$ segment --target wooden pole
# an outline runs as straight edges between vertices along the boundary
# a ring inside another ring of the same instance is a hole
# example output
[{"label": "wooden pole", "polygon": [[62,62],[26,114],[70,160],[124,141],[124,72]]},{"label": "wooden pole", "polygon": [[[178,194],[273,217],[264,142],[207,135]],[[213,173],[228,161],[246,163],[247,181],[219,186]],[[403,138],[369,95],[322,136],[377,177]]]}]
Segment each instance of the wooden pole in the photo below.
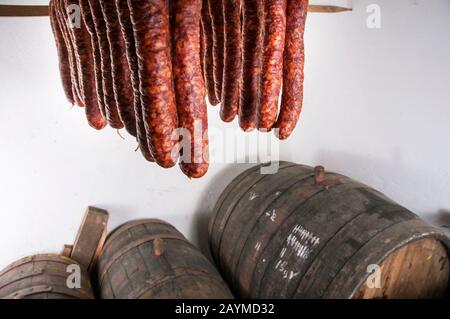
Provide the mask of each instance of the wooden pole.
[{"label": "wooden pole", "polygon": [[[49,10],[48,5],[0,5],[0,17],[28,17],[49,16]],[[335,6],[313,5],[309,5],[309,12],[318,13],[336,13],[348,11],[352,10],[351,8],[347,8]]]},{"label": "wooden pole", "polygon": [[338,13],[343,12],[352,11],[352,8],[348,8],[336,6],[318,5],[309,5],[308,10],[309,12],[318,13]]},{"label": "wooden pole", "polygon": [[0,17],[22,17],[45,16],[49,16],[49,9],[48,5],[0,5]]}]

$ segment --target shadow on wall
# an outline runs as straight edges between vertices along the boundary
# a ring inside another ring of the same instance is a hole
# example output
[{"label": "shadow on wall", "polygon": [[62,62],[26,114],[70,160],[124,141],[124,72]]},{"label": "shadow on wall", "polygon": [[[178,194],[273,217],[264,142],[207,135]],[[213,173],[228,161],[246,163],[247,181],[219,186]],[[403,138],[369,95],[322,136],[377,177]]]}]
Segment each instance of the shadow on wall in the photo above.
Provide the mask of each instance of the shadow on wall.
[{"label": "shadow on wall", "polygon": [[442,228],[450,237],[450,210],[441,210],[436,213],[437,214],[433,214],[427,219],[432,225]]},{"label": "shadow on wall", "polygon": [[207,186],[202,194],[201,194],[199,202],[192,220],[191,233],[189,237],[206,256],[211,259],[208,240],[209,236],[208,231],[209,222],[213,216],[214,207],[221,194],[229,183],[241,173],[251,167],[255,166],[257,164],[232,164],[230,165],[224,165],[224,167],[212,180]]},{"label": "shadow on wall", "polygon": [[423,217],[430,214],[426,211],[420,211],[421,207],[426,207],[435,201],[437,195],[436,190],[439,189],[441,184],[444,185],[444,179],[438,179],[432,174],[427,174],[424,169],[421,173],[417,168],[409,167],[403,156],[399,150],[394,150],[391,155],[391,158],[385,158],[365,157],[352,154],[320,150],[314,157],[317,164],[324,165],[326,170],[346,175],[358,181],[362,182],[375,189],[384,193],[395,201]]},{"label": "shadow on wall", "polygon": [[439,185],[445,185],[446,176],[440,176],[441,180],[432,174],[419,174],[417,169],[410,168],[403,159],[403,157],[398,150],[392,153],[391,160],[371,158],[336,152],[331,152],[322,150],[317,153],[315,157],[317,164],[324,165],[327,170],[343,174],[362,182],[375,189],[384,193],[396,202],[408,208],[433,225],[442,229],[450,236],[450,210],[440,210],[436,213],[425,211],[420,211],[419,207],[424,207],[428,206],[435,201],[436,195],[436,189],[445,192]]}]

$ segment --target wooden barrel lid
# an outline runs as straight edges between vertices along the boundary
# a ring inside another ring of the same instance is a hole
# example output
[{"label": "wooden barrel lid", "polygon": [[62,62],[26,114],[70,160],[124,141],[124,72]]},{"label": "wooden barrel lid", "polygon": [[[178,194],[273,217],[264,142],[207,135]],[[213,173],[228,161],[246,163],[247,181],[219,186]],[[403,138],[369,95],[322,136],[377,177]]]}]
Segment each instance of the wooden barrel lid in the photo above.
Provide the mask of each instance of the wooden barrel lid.
[{"label": "wooden barrel lid", "polygon": [[383,261],[378,270],[379,277],[378,282],[375,273],[367,283],[363,285],[355,296],[356,298],[365,299],[394,299],[425,298],[433,298],[442,297],[446,292],[448,288],[450,272],[449,265],[449,256],[446,247],[438,240],[427,238],[410,243],[400,248],[390,255]]}]

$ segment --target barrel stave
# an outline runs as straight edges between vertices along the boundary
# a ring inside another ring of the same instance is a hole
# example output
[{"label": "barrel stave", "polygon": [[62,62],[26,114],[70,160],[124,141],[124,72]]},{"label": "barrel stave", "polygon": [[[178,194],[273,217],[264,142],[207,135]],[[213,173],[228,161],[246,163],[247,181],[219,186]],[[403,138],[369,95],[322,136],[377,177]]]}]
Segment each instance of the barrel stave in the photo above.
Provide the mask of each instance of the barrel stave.
[{"label": "barrel stave", "polygon": [[[261,182],[257,184],[246,192],[239,202],[236,205],[225,226],[217,248],[221,257],[219,262],[228,261],[230,263],[222,267],[221,263],[218,265],[224,270],[229,269],[230,271],[226,273],[229,280],[232,280],[232,273],[235,271],[236,259],[245,242],[247,226],[252,226],[255,222],[255,218],[268,212],[264,209],[272,202],[278,198],[287,189],[286,187],[300,180],[311,176],[312,172],[302,167],[292,166],[279,171],[278,178],[269,184]],[[264,197],[258,198],[262,193]]]},{"label": "barrel stave", "polygon": [[[256,289],[255,285],[260,285],[260,276],[271,255],[266,253],[270,243],[279,230],[279,227],[284,224],[286,219],[294,213],[298,208],[307,203],[315,197],[334,188],[352,182],[348,179],[337,175],[330,175],[327,181],[327,185],[317,185],[313,178],[307,179],[295,185],[287,192],[286,192],[268,207],[267,209],[276,213],[276,217],[273,221],[269,216],[263,216],[259,218],[249,234],[240,258],[236,272],[239,277],[240,286],[238,290],[244,293],[242,297],[249,298]],[[296,201],[292,201],[292,197],[296,198]],[[258,270],[261,273],[257,274]]]},{"label": "barrel stave", "polygon": [[[222,202],[220,199],[214,210],[215,212],[210,234],[210,244],[213,249],[211,250],[214,259],[220,266],[220,258],[218,248],[220,244],[224,229],[226,226],[229,218],[232,213],[235,206],[248,191],[262,180],[267,179],[274,175],[261,175],[259,169],[250,168],[251,174],[241,174],[242,179],[240,178],[237,182],[232,182],[233,186],[228,194],[224,197]],[[295,164],[288,162],[281,162],[279,165],[279,171],[289,167],[295,166]],[[256,166],[260,169],[261,166]]]}]

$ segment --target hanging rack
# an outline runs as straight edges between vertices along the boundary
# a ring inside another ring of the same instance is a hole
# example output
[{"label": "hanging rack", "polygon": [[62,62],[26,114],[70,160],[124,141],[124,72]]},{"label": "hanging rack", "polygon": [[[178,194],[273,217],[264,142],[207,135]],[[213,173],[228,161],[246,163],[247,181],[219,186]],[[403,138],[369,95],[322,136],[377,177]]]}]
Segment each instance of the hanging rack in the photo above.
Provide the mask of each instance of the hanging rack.
[{"label": "hanging rack", "polygon": [[[0,17],[32,17],[47,16],[49,15],[48,10],[49,12],[48,5],[0,5]],[[309,12],[322,13],[336,13],[348,11],[352,10],[351,8],[339,7],[340,6],[318,5],[309,5]]]}]

